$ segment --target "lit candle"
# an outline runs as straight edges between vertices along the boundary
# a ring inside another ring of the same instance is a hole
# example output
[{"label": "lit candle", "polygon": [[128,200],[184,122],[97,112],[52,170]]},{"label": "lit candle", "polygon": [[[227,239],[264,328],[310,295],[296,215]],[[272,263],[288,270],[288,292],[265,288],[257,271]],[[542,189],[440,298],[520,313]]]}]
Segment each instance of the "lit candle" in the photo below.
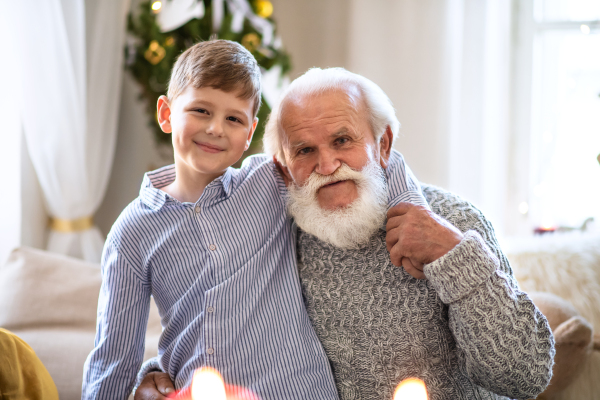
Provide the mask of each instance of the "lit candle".
[{"label": "lit candle", "polygon": [[195,372],[194,375],[191,388],[191,392],[192,400],[227,400],[224,382],[217,370],[207,367],[203,367]]},{"label": "lit candle", "polygon": [[394,395],[394,400],[427,400],[428,398],[426,387],[423,381],[417,378],[407,378],[400,383],[396,389]]},{"label": "lit candle", "polygon": [[[197,370],[194,374],[191,387],[191,400],[259,400],[250,390],[231,385],[226,385],[218,371],[209,367],[204,367]],[[185,394],[181,399],[190,399]]]}]

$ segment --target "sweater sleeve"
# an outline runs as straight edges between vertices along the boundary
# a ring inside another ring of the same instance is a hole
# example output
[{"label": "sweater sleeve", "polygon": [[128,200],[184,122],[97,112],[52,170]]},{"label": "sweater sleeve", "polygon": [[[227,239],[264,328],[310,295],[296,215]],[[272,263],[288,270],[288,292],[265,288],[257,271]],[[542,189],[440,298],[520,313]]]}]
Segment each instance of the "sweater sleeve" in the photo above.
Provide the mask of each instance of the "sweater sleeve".
[{"label": "sweater sleeve", "polygon": [[482,213],[469,203],[449,193],[436,188],[424,187],[424,192],[434,212],[446,219],[464,233],[464,238],[455,248],[439,259],[425,266],[424,272],[443,302],[448,306],[450,328],[454,335],[462,362],[470,379],[478,385],[495,393],[517,399],[534,398],[546,388],[551,379],[554,354],[554,340],[547,320],[536,307],[526,293],[519,289],[507,259],[500,249],[492,226]]}]

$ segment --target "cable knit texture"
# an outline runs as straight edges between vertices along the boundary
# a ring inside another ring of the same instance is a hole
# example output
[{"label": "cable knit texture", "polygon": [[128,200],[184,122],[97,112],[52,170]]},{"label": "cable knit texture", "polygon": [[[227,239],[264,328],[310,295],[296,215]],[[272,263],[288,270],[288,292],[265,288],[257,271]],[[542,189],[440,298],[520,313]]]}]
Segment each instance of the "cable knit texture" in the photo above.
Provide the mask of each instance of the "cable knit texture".
[{"label": "cable knit texture", "polygon": [[554,354],[554,340],[546,320],[524,292],[520,291],[509,264],[499,247],[492,227],[479,210],[457,196],[436,187],[423,185],[423,192],[433,212],[443,217],[465,234],[461,243],[443,257],[425,266],[424,270],[427,280],[417,280],[391,263],[385,242],[386,231],[382,230],[360,249],[348,251],[335,248],[302,231],[298,231],[299,272],[309,316],[330,360],[341,400],[392,399],[394,389],[399,382],[408,377],[419,377],[426,382],[431,400],[448,399],[530,399],[542,392],[550,381]]}]

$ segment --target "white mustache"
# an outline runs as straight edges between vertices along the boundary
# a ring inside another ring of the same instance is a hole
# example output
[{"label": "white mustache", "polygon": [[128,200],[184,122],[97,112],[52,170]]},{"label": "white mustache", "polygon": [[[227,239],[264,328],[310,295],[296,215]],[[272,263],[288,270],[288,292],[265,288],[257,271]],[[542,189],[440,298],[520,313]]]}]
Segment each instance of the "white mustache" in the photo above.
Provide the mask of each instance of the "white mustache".
[{"label": "white mustache", "polygon": [[[333,174],[323,175],[313,172],[302,186],[290,184],[287,205],[288,214],[294,218],[298,226],[306,232],[315,236],[319,239],[339,248],[356,248],[368,242],[384,223],[387,210],[387,185],[384,172],[378,163],[371,161],[360,171],[353,170],[347,164],[342,164]],[[349,205],[345,207],[332,210],[327,210],[320,207],[317,197],[318,190],[325,185],[343,180],[354,180],[358,190],[358,198]]]},{"label": "white mustache", "polygon": [[351,168],[347,164],[343,163],[335,172],[329,175],[323,175],[316,172],[312,173],[302,186],[295,188],[300,191],[305,195],[311,195],[316,197],[317,191],[323,187],[323,186],[341,181],[350,180],[354,181],[359,188],[362,186],[365,180],[365,176],[361,171],[357,171]]}]

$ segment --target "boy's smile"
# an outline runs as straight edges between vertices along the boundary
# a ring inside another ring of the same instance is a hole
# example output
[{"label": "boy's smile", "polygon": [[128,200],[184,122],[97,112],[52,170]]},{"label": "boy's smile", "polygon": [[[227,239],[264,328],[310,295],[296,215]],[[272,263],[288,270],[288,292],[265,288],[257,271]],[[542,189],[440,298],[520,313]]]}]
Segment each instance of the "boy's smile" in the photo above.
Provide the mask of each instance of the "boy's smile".
[{"label": "boy's smile", "polygon": [[163,95],[158,102],[158,120],[163,131],[172,135],[177,175],[176,181],[164,190],[179,200],[195,202],[206,185],[219,176],[230,166],[239,160],[244,151],[248,149],[258,120],[253,117],[253,100],[239,98],[236,92],[227,92],[209,87],[196,88],[189,86],[171,102]]}]

